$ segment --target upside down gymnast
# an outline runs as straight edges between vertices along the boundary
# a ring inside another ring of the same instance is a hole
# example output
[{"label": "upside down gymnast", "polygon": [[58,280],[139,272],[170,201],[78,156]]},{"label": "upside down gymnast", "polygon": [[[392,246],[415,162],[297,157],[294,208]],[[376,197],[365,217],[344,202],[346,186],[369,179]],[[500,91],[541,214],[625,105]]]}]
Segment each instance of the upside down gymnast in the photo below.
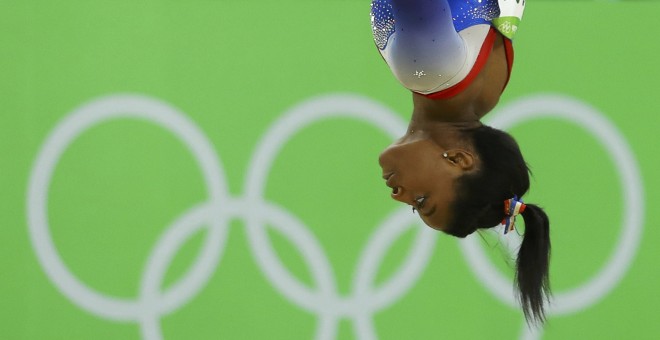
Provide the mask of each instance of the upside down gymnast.
[{"label": "upside down gymnast", "polygon": [[386,183],[392,190],[391,197],[413,207],[428,226],[457,237],[464,237],[480,229],[504,225],[505,234],[513,230],[516,216],[524,218],[524,236],[517,258],[515,279],[524,315],[529,322],[545,322],[544,303],[550,293],[548,272],[550,252],[549,221],[545,212],[535,204],[524,203],[522,198],[529,189],[529,170],[515,140],[507,133],[482,124],[479,120],[494,108],[506,86],[512,69],[514,52],[511,42],[519,26],[525,6],[525,0],[373,0],[371,4],[371,25],[376,47],[398,81],[412,92],[413,110],[407,132],[381,153],[379,160]]}]

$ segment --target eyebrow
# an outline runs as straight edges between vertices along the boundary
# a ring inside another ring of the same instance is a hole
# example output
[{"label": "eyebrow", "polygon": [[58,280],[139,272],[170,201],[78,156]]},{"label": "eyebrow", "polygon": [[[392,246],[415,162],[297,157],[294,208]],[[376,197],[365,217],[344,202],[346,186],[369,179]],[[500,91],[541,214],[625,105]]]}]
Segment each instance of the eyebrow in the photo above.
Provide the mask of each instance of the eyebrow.
[{"label": "eyebrow", "polygon": [[422,214],[423,216],[428,217],[432,216],[436,211],[436,206],[434,205],[431,210],[427,213],[426,214]]}]

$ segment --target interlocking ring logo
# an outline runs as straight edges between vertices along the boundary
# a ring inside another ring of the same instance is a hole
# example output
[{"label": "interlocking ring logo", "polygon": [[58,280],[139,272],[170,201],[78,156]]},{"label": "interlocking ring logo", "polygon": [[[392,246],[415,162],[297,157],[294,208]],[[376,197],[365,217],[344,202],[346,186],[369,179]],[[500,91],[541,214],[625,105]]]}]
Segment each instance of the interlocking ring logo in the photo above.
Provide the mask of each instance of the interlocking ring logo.
[{"label": "interlocking ring logo", "polygon": [[[263,192],[271,166],[283,145],[296,133],[311,124],[326,119],[346,117],[363,121],[379,128],[394,139],[405,131],[407,125],[388,109],[366,98],[353,95],[339,94],[313,98],[286,112],[264,135],[250,161],[242,197],[230,197],[222,165],[211,144],[199,128],[181,112],[158,99],[133,95],[117,95],[101,98],[83,106],[64,118],[49,135],[38,155],[30,177],[27,196],[27,214],[30,237],[39,261],[47,275],[64,296],[86,311],[107,319],[139,323],[144,339],[161,339],[160,318],[178,309],[193,298],[206,284],[218,265],[226,242],[228,221],[235,218],[243,220],[256,262],[272,285],[292,302],[318,316],[316,339],[334,339],[340,318],[350,318],[360,339],[377,339],[373,323],[374,313],[390,305],[409,291],[424,271],[435,246],[437,234],[426,227],[404,207],[396,210],[380,224],[363,249],[356,266],[350,294],[342,297],[338,292],[331,265],[319,242],[301,220],[282,207],[264,200]],[[202,172],[208,195],[206,202],[190,207],[166,228],[149,255],[140,283],[139,296],[134,300],[107,296],[80,282],[61,259],[51,237],[47,215],[49,186],[52,175],[63,152],[82,132],[104,121],[127,118],[147,120],[170,131],[182,141],[193,155]],[[591,304],[614,287],[631,261],[640,236],[643,212],[641,184],[635,162],[622,162],[631,166],[619,169],[626,187],[627,216],[623,223],[629,230],[622,237],[613,260],[597,278],[570,293],[560,294],[550,309],[550,314],[570,313]],[[563,97],[541,97],[525,100],[501,110],[491,119],[494,125],[505,128],[523,120],[541,116],[533,108],[546,106],[548,114],[558,112],[559,116],[577,122],[600,138],[616,158],[635,161],[625,141],[607,121],[585,106]],[[495,282],[486,286],[504,303],[515,306],[510,283],[491,267],[472,238],[462,243],[465,255],[481,282]],[[266,225],[278,229],[302,254],[313,280],[313,288],[307,287],[287,270],[273,249],[266,234]],[[201,228],[209,228],[199,256],[184,276],[165,291],[161,291],[162,281],[169,265],[182,245]],[[409,254],[395,273],[379,287],[374,286],[375,276],[383,258],[394,242],[413,224],[419,227]],[[539,101],[549,105],[535,107]]]}]

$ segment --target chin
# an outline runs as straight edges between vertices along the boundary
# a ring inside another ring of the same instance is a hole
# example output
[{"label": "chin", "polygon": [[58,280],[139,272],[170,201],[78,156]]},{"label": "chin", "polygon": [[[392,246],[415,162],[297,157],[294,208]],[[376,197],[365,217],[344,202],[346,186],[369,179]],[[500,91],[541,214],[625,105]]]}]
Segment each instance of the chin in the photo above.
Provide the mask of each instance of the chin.
[{"label": "chin", "polygon": [[476,229],[455,228],[451,228],[449,229],[442,229],[443,232],[449,235],[460,238],[464,238],[473,233]]},{"label": "chin", "polygon": [[435,230],[440,231],[446,234],[456,237],[460,238],[464,238],[473,233],[477,229],[463,228],[459,227],[441,226],[436,226],[427,224],[427,226]]},{"label": "chin", "polygon": [[427,226],[435,230],[440,231],[446,234],[456,237],[460,238],[464,238],[473,233],[477,229],[461,228],[452,228],[448,226],[445,225],[441,226],[436,226],[424,223],[427,225]]},{"label": "chin", "polygon": [[427,223],[427,226],[435,230],[447,233],[446,228],[447,227],[442,226],[438,226],[428,225]]}]

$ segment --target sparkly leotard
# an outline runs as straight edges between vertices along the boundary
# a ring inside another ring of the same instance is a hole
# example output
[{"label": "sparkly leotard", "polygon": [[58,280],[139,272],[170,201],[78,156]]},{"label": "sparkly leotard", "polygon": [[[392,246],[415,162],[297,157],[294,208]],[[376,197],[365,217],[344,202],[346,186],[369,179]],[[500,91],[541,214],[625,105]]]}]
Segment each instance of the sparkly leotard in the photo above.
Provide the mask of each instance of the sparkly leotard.
[{"label": "sparkly leotard", "polygon": [[512,63],[513,53],[510,41],[516,31],[522,15],[525,0],[372,0],[371,21],[374,40],[379,51],[397,79],[410,90],[435,98],[444,98],[458,93],[474,79],[487,59],[498,31],[509,39],[504,39],[510,71]]}]

